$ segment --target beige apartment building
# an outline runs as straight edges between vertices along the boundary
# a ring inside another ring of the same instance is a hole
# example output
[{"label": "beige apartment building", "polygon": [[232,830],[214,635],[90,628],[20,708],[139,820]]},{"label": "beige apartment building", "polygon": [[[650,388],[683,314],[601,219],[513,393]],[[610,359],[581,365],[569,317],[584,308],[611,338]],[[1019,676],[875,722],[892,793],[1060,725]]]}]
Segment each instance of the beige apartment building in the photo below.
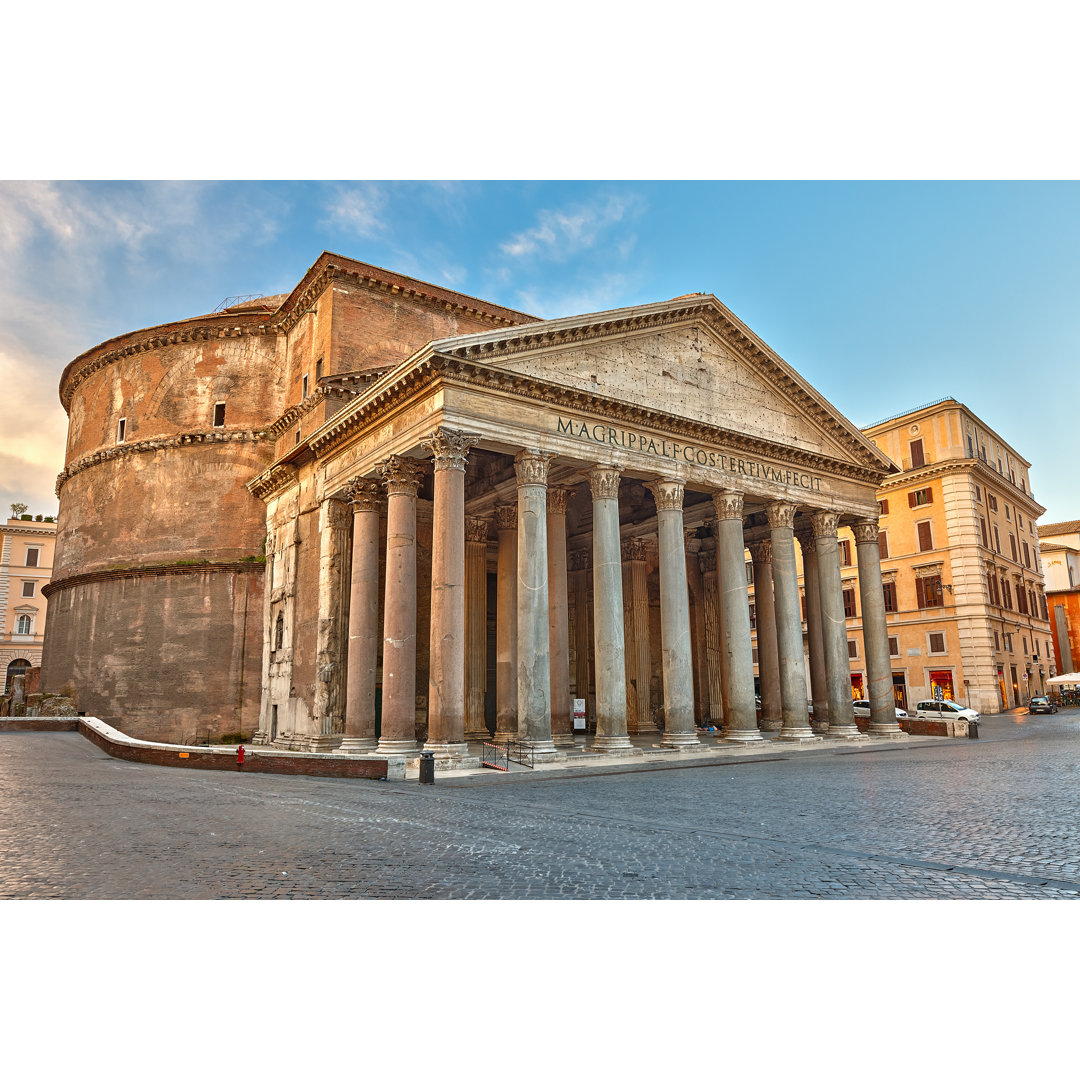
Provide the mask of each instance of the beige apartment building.
[{"label": "beige apartment building", "polygon": [[[1056,671],[1039,551],[1036,520],[1045,509],[1032,497],[1028,462],[961,402],[950,397],[863,429],[863,433],[902,468],[879,488],[879,544],[895,703],[912,711],[919,700],[936,696],[957,701],[986,714],[1024,705],[1031,696],[1046,692],[1046,682]],[[852,530],[841,528],[839,536],[852,694],[854,698],[866,697],[867,675],[861,630],[862,600]],[[747,561],[748,580],[754,576],[753,563]]]},{"label": "beige apartment building", "polygon": [[21,516],[8,518],[0,530],[0,655],[0,667],[5,673],[5,691],[9,688],[13,677],[41,664],[47,601],[42,591],[51,578],[57,524],[50,518]]}]

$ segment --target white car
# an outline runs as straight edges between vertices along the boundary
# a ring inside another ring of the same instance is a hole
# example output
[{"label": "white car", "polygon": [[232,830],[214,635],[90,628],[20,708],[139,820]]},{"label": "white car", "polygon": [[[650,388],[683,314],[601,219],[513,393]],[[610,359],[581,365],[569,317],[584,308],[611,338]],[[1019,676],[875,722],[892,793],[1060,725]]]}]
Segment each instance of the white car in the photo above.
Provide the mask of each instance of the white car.
[{"label": "white car", "polygon": [[[871,715],[871,707],[868,701],[859,699],[853,701],[853,710],[856,717],[869,719]],[[897,719],[903,719],[908,718],[908,713],[899,707],[895,707],[895,714]]]},{"label": "white car", "polygon": [[964,707],[953,701],[947,700],[924,700],[917,703],[916,714],[917,718],[936,719],[962,719],[978,722],[981,718],[979,713],[972,709]]}]

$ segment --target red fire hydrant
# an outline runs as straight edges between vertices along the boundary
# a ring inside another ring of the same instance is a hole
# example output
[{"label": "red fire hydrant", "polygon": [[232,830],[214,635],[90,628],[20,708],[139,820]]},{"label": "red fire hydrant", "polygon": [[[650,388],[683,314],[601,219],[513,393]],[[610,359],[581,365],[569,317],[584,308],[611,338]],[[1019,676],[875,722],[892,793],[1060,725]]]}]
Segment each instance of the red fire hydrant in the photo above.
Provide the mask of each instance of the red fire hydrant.
[{"label": "red fire hydrant", "polygon": [[237,752],[237,760],[238,768],[243,766],[244,760],[245,749],[242,744],[238,745]]}]

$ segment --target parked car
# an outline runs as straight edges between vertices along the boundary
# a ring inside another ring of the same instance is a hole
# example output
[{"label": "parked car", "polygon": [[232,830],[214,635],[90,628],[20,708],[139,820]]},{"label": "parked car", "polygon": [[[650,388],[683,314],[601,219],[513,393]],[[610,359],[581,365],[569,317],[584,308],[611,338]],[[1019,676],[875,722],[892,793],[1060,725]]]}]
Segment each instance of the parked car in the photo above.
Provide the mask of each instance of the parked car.
[{"label": "parked car", "polygon": [[1056,705],[1050,702],[1048,698],[1044,696],[1037,696],[1030,698],[1028,712],[1029,714],[1040,713],[1047,713],[1052,714],[1058,711]]},{"label": "parked car", "polygon": [[[869,701],[858,699],[853,701],[853,707],[854,715],[859,718],[870,718],[871,714],[871,707]],[[895,707],[895,714],[897,719],[903,719],[908,718],[908,713],[899,707]]]},{"label": "parked car", "polygon": [[979,713],[972,709],[964,707],[953,701],[947,700],[925,700],[918,703],[916,709],[917,718],[936,719],[963,719],[978,722],[981,718]]}]

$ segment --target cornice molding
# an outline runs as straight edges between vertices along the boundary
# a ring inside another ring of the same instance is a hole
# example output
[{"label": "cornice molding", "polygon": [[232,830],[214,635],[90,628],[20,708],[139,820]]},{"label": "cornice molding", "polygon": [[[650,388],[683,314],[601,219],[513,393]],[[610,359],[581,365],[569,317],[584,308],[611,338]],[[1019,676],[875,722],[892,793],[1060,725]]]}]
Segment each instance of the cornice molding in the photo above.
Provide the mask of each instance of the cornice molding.
[{"label": "cornice molding", "polygon": [[297,472],[296,467],[285,463],[272,466],[257,476],[246,485],[249,491],[264,502],[296,482]]},{"label": "cornice molding", "polygon": [[41,593],[47,599],[57,592],[87,584],[115,579],[177,576],[212,573],[265,573],[265,563],[256,559],[236,562],[183,564],[159,564],[92,571],[60,579],[54,579],[42,587]]},{"label": "cornice molding", "polygon": [[462,360],[440,355],[431,355],[400,366],[370,388],[370,392],[332,418],[306,442],[317,457],[325,457],[359,432],[399,406],[412,395],[440,381],[450,386],[479,387],[544,405],[548,409],[560,407],[621,422],[624,426],[658,424],[671,434],[738,451],[844,479],[856,479],[878,487],[885,472],[881,467],[866,467],[776,443],[638,405],[469,360]]},{"label": "cornice molding", "polygon": [[178,324],[170,324],[140,332],[146,334],[102,352],[102,344],[83,353],[68,365],[61,377],[60,388],[60,399],[65,411],[69,412],[72,398],[77,387],[94,373],[123,358],[172,345],[250,336],[261,336],[275,332],[269,324],[269,315],[265,312],[255,312],[246,316],[242,313],[231,312],[226,315],[204,316]]},{"label": "cornice molding", "polygon": [[265,429],[266,435],[275,439],[280,437],[291,425],[325,401],[350,401],[358,396],[363,390],[335,384],[317,386],[306,399],[288,408]]},{"label": "cornice molding", "polygon": [[1019,502],[1033,520],[1044,513],[1046,508],[1034,500],[1031,494],[1023,490],[978,458],[962,457],[928,464],[917,470],[909,470],[883,481],[880,486],[884,495],[899,489],[918,486],[921,482],[952,473],[972,472],[981,479],[984,490],[990,481],[999,486],[992,493],[1015,503]]},{"label": "cornice molding", "polygon": [[84,456],[71,464],[58,475],[55,486],[55,494],[59,497],[61,490],[68,479],[89,468],[131,454],[145,453],[180,447],[227,443],[257,443],[265,439],[265,432],[261,430],[216,430],[187,432],[172,436],[155,438],[111,446]]}]

